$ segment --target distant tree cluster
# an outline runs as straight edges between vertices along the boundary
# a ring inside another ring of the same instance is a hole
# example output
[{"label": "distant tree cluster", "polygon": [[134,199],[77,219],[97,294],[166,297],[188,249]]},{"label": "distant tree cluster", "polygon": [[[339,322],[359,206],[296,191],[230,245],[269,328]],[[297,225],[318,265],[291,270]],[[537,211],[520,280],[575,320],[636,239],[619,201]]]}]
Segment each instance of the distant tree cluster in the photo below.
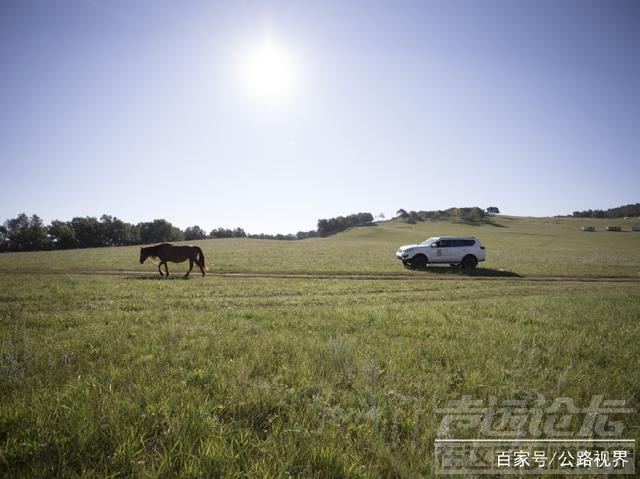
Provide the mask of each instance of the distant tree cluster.
[{"label": "distant tree cluster", "polygon": [[7,220],[0,229],[0,250],[25,251],[29,251],[47,248],[49,241],[47,234],[47,230],[42,221],[36,214],[30,217],[23,213],[16,218]]},{"label": "distant tree cluster", "polygon": [[157,219],[151,222],[143,222],[136,225],[130,224],[110,215],[104,215],[99,218],[91,217],[75,217],[69,221],[54,220],[46,227],[39,216],[22,213],[16,218],[7,220],[0,228],[0,251],[26,251],[114,246],[119,246],[170,241],[180,241],[185,239],[184,232],[164,219]]},{"label": "distant tree cluster", "polygon": [[351,227],[368,225],[373,222],[373,215],[370,213],[357,213],[345,217],[343,216],[327,219],[319,219],[317,225],[317,231],[319,236],[324,237],[338,233]]},{"label": "distant tree cluster", "polygon": [[425,221],[449,221],[457,223],[479,223],[485,221],[487,213],[482,209],[478,207],[464,207],[462,208],[450,208],[446,210],[420,211],[407,211],[403,209],[399,209],[396,213],[396,217],[407,223],[412,224]]},{"label": "distant tree cluster", "polygon": [[630,204],[606,210],[602,210],[598,209],[594,210],[577,211],[573,212],[573,217],[582,218],[610,218],[633,217],[640,217],[640,202],[635,204]]},{"label": "distant tree cluster", "polygon": [[184,231],[184,239],[187,241],[206,239],[208,236],[204,230],[198,226],[193,226],[191,227],[187,227]]},{"label": "distant tree cluster", "polygon": [[0,227],[0,252],[9,251],[29,251],[132,245],[179,241],[192,241],[211,238],[245,238],[287,240],[298,240],[318,236],[318,231],[299,232],[295,235],[289,234],[266,235],[268,234],[249,235],[241,228],[230,229],[217,228],[208,233],[198,226],[190,226],[183,231],[164,219],[156,219],[150,222],[142,222],[134,225],[109,215],[102,215],[99,219],[95,217],[75,217],[69,221],[54,220],[47,227],[39,216],[22,213],[16,218],[8,219]]},{"label": "distant tree cluster", "polygon": [[239,227],[233,230],[222,228],[218,228],[211,231],[209,235],[210,238],[243,238],[248,237],[246,233],[243,229]]},{"label": "distant tree cluster", "polygon": [[311,230],[305,232],[301,231],[295,234],[296,235],[290,234],[266,234],[262,233],[249,235],[250,238],[255,239],[281,240],[290,241],[295,240],[299,240],[317,237],[320,236],[316,230]]}]

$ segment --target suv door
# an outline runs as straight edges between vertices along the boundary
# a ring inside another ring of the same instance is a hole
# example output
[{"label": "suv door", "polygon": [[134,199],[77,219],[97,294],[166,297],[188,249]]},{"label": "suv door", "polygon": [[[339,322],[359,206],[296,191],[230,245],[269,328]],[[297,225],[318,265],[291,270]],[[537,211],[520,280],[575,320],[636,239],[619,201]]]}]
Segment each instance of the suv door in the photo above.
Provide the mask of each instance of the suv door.
[{"label": "suv door", "polygon": [[457,262],[461,261],[467,254],[472,254],[477,257],[477,253],[475,252],[474,247],[477,241],[470,239],[459,239],[455,241],[456,248],[455,261]]},{"label": "suv door", "polygon": [[430,255],[429,260],[435,263],[448,263],[454,261],[455,251],[457,248],[454,247],[454,240],[446,239],[442,239],[431,245],[434,249],[434,254]]}]

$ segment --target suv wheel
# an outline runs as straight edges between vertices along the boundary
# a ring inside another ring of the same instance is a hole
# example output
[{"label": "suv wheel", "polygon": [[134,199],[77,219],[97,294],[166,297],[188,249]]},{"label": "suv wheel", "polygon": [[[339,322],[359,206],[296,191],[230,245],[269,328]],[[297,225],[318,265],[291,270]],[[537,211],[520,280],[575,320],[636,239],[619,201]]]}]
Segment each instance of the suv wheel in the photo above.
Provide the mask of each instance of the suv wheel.
[{"label": "suv wheel", "polygon": [[474,269],[477,265],[478,262],[476,257],[472,255],[467,255],[462,259],[461,264],[462,268],[466,270],[470,270]]},{"label": "suv wheel", "polygon": [[422,254],[418,254],[411,259],[411,264],[413,267],[422,268],[426,267],[428,261],[426,256]]}]

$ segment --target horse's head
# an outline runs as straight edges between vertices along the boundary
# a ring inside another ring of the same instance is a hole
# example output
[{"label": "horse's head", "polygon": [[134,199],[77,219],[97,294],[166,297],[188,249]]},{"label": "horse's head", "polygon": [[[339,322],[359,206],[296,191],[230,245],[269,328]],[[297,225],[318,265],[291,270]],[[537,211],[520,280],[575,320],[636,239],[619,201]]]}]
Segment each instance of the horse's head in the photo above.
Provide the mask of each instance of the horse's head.
[{"label": "horse's head", "polygon": [[141,247],[140,250],[140,262],[142,265],[147,258],[148,258],[149,254],[149,253],[146,249]]}]

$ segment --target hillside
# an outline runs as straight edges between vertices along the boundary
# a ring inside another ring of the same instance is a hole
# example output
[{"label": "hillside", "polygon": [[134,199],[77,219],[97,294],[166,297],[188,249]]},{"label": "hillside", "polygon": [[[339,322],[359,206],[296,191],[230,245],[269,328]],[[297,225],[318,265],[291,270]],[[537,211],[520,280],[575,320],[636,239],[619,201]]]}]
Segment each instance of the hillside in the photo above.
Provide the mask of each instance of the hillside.
[{"label": "hillside", "polygon": [[[430,236],[449,234],[479,236],[487,248],[487,261],[480,265],[479,275],[495,276],[507,272],[525,276],[616,276],[637,277],[640,273],[640,233],[630,231],[635,220],[620,220],[616,222],[626,230],[620,233],[605,232],[604,228],[611,220],[588,219],[588,224],[595,225],[598,231],[594,233],[584,233],[580,229],[586,220],[573,218],[536,218],[497,216],[494,223],[476,226],[439,221],[422,222],[412,225],[395,220],[380,222],[377,226],[357,227],[328,238],[315,238],[293,242],[239,238],[195,241],[204,249],[208,267],[212,273],[280,273],[313,274],[401,274],[424,275],[429,272],[405,270],[395,258],[394,253],[400,245],[419,242]],[[0,256],[0,271],[43,272],[47,271],[74,272],[109,271],[154,272],[155,266],[148,264],[140,265],[138,259],[139,246],[23,253],[7,253]],[[185,271],[185,265],[171,265],[170,270],[176,273]],[[446,268],[438,267],[432,271],[440,273],[455,273]]]}]

